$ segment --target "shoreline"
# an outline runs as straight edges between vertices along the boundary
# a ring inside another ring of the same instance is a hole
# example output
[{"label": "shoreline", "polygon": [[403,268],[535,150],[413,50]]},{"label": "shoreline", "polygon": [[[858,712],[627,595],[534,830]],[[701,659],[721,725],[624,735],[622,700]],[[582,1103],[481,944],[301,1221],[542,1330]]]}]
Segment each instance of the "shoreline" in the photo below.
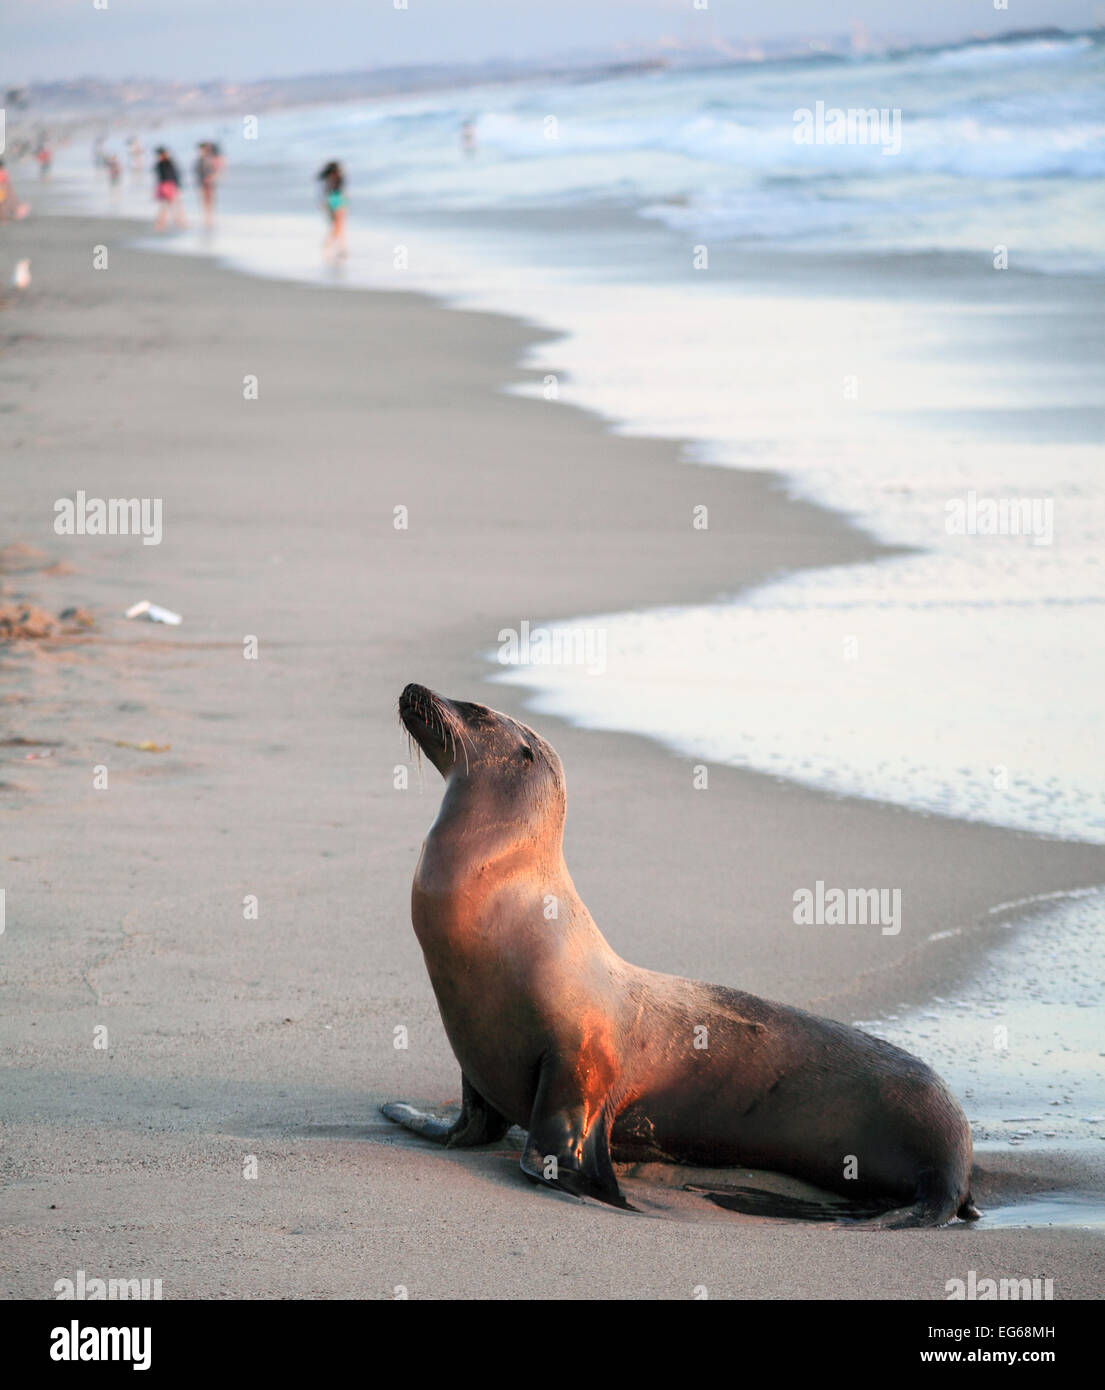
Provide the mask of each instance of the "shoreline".
[{"label": "shoreline", "polygon": [[[317,288],[241,276],[206,260],[127,250],[128,224],[64,216],[10,229],[36,262],[31,292],[0,316],[4,353],[21,344],[21,396],[0,387],[7,425],[35,458],[0,543],[22,539],[76,565],[72,576],[5,575],[8,586],[94,607],[101,624],[75,661],[64,642],[4,655],[16,734],[62,740],[49,768],[16,766],[23,792],[4,791],[3,819],[11,849],[7,944],[19,1008],[1,1025],[21,1078],[9,1123],[16,1180],[6,1200],[26,1241],[18,1289],[60,1258],[44,1191],[60,1189],[109,1248],[108,1215],[133,1199],[146,1231],[159,1230],[158,1149],[202,1185],[209,1155],[240,1150],[226,1135],[261,1136],[317,1223],[338,1185],[355,1184],[366,1146],[393,1224],[416,1198],[447,1211],[449,1192],[428,1193],[443,1160],[381,1127],[350,1124],[385,1097],[452,1097],[458,1080],[405,913],[410,870],[437,796],[427,768],[424,795],[395,796],[390,772],[405,759],[390,711],[408,678],[525,714],[523,692],[488,682],[483,652],[510,622],[703,600],[774,574],[886,553],[842,518],[787,496],[776,476],[688,463],[674,441],[618,437],[587,412],[504,393],[503,381],[538,377],[517,361],[539,335],[517,320],[442,307],[414,294],[321,295]],[[719,764],[707,798],[692,795],[689,764],[637,735],[593,733],[541,716],[569,778],[566,856],[583,898],[615,949],[642,966],[721,981],[852,1021],[906,1001],[921,1004],[976,969],[997,934],[989,910],[1012,899],[1102,883],[1101,849],[846,799]],[[918,907],[904,939],[802,937],[787,920],[793,887],[816,880],[895,882]],[[92,495],[139,495],[155,480],[165,497],[165,541],[141,554],[121,537],[75,545],[51,535],[52,502],[88,481]],[[541,1240],[575,1216],[584,1227],[603,1217],[537,1198],[492,1154],[447,1158],[470,1216],[490,1202]],[[995,1258],[1015,1260],[1035,1249],[1089,1297],[1091,1235],[1037,1230],[993,1232]],[[816,1246],[809,1292],[840,1273],[823,1234],[725,1222],[706,1253],[666,1249],[664,1259],[724,1259],[732,1244]],[[234,900],[254,877],[275,904],[277,951],[270,959],[231,926]],[[97,804],[86,773],[114,736],[169,741],[167,757],[117,752],[119,797]],[[646,1234],[605,1226],[615,1250],[589,1253],[606,1289],[638,1242],[679,1242],[680,1226]],[[436,1288],[510,1289],[501,1255],[486,1245],[488,1268],[446,1262]],[[917,1233],[918,1265],[901,1273],[898,1296],[917,1297],[946,1259],[938,1233]],[[97,1076],[84,1034],[102,1014],[121,1035],[114,1079]],[[111,616],[143,596],[186,614],[178,632],[122,623]],[[690,492],[711,505],[711,551],[689,549],[682,518]],[[148,1087],[190,1098],[184,1116],[158,1104],[152,1138],[139,1124]],[[43,835],[70,853],[50,892],[36,882]],[[263,681],[243,682],[241,634],[261,631]],[[417,1020],[417,1047],[400,1059],[391,1045],[391,1020]],[[310,1125],[333,1128],[325,1161],[298,1143]],[[85,269],[99,241],[114,251],[108,284]],[[229,1169],[216,1205],[238,1211],[241,1184]],[[308,1276],[336,1288],[321,1239]],[[410,506],[412,530],[400,539],[389,524],[394,504]],[[380,1296],[393,1254],[370,1240]],[[1072,1168],[1056,1153],[1043,1166],[1058,1187]],[[280,1183],[254,1237],[280,1219]],[[244,373],[259,375],[260,400],[241,402]],[[268,1266],[272,1290],[308,1286]],[[553,1276],[537,1287],[561,1297],[578,1290]],[[843,1277],[861,1297],[864,1256]],[[134,855],[127,889],[109,867]],[[124,1195],[135,1161],[154,1168]],[[81,1163],[90,1146],[107,1185]],[[306,925],[321,909],[328,927],[321,938]],[[285,1077],[290,1103],[265,1076]]]},{"label": "shoreline", "polygon": [[[174,256],[198,252],[247,275],[371,290],[410,287],[451,309],[499,312],[534,328],[522,362],[536,374],[500,389],[591,408],[611,434],[679,442],[681,461],[760,469],[775,485],[826,510],[886,549],[807,572],[784,566],[739,589],[727,573],[713,602],[671,602],[645,614],[631,592],[628,611],[600,613],[612,659],[604,683],[574,682],[572,669],[514,671],[516,684],[539,684],[532,708],[590,725],[644,733],[708,763],[728,762],[838,793],[1075,841],[1100,843],[1105,801],[1073,731],[1097,719],[1091,695],[1105,673],[1081,634],[1103,600],[1092,539],[1105,525],[1105,514],[1084,489],[1103,412],[1093,406],[1093,366],[1105,345],[1090,322],[1081,285],[981,269],[976,258],[892,259],[863,278],[835,260],[750,256],[732,266],[728,248],[717,248],[709,284],[686,265],[671,233],[623,215],[603,215],[551,239],[551,264],[533,230],[513,245],[514,225],[475,220],[489,238],[482,249],[472,234],[422,241],[415,227],[371,223],[355,239],[353,260],[339,269],[316,267],[311,234],[270,228],[265,216],[230,218],[214,239],[140,236],[132,245]],[[1012,539],[949,539],[948,500],[978,483],[1006,492],[1046,491],[1047,536],[1027,547]],[[720,700],[686,717],[697,687],[678,678],[682,651],[709,649],[700,674],[714,683]],[[865,404],[831,399],[837,359],[854,368]],[[810,376],[809,400],[797,411],[782,362],[793,356]],[[392,243],[411,241],[411,267],[390,270]],[[637,288],[624,284],[614,254],[622,242]],[[657,329],[670,316],[675,347],[670,361]],[[749,708],[744,730],[724,712],[741,699]],[[869,346],[847,325],[854,314],[866,324]],[[864,720],[849,718],[857,694]],[[946,664],[951,682],[932,678]]]}]

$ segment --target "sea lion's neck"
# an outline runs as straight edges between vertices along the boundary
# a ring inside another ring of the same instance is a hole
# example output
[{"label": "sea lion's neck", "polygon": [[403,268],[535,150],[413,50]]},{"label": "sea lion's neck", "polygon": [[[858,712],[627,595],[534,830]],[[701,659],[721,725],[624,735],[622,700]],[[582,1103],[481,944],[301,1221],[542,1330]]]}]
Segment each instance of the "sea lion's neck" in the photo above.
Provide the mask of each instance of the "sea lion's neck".
[{"label": "sea lion's neck", "polygon": [[554,814],[537,815],[530,808],[525,815],[507,805],[489,789],[482,789],[464,781],[450,780],[438,814],[426,836],[415,882],[427,891],[451,891],[476,878],[492,881],[498,874],[512,874],[522,867],[538,872],[543,882],[568,878],[562,850],[563,816]]}]

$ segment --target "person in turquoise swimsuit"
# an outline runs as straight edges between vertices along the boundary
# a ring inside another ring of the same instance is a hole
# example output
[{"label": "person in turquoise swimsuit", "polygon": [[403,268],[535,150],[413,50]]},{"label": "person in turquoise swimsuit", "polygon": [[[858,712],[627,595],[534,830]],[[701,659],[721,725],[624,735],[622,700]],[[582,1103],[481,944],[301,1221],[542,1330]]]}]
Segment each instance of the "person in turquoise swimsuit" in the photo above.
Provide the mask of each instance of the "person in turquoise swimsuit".
[{"label": "person in turquoise swimsuit", "polygon": [[347,202],[344,171],[339,163],[331,161],[321,171],[317,177],[323,184],[324,205],[329,219],[329,231],[323,248],[325,253],[343,257],[347,254],[346,237],[346,222]]}]

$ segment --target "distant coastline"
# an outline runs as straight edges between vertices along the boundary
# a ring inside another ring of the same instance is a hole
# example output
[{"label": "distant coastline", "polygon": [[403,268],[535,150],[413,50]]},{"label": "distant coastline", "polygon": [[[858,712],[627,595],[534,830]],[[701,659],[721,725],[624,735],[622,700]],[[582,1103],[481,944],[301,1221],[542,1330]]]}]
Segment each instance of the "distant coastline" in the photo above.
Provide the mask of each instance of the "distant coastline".
[{"label": "distant coastline", "polygon": [[211,117],[362,101],[382,97],[539,80],[585,82],[607,80],[665,70],[705,70],[728,67],[787,65],[823,61],[866,62],[1038,42],[1103,41],[1105,27],[1074,30],[1045,26],[998,33],[977,33],[939,43],[843,34],[794,39],[715,40],[633,45],[633,56],[615,57],[593,53],[574,54],[555,59],[393,65],[372,69],[279,76],[240,81],[225,78],[187,81],[137,76],[115,80],[88,77],[14,84],[9,73],[6,104],[9,131],[46,122],[67,133],[94,122],[117,129],[143,121]]}]

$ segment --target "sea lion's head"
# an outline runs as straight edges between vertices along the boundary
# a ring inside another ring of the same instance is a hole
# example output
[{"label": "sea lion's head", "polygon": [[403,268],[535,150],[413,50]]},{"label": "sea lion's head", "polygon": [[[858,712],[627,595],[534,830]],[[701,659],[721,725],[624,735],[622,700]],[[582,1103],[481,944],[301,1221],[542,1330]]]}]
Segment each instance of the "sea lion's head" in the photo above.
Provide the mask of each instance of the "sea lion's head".
[{"label": "sea lion's head", "polygon": [[469,793],[485,791],[500,803],[509,802],[517,814],[564,807],[564,784],[562,764],[554,749],[530,728],[508,716],[480,704],[449,699],[421,685],[407,684],[399,699],[400,722],[432,764],[450,784],[462,782]]}]

